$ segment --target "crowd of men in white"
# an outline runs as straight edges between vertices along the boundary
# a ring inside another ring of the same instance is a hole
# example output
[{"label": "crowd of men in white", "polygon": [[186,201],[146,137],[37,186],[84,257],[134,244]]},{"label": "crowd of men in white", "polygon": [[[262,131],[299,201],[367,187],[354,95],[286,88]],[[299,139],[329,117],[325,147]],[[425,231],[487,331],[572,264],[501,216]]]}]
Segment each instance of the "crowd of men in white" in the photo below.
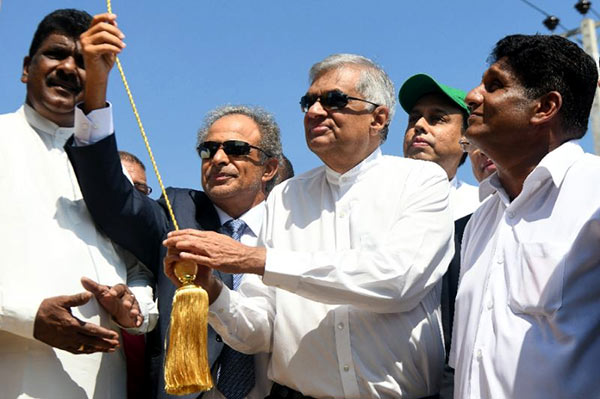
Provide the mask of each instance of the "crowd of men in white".
[{"label": "crowd of men in white", "polygon": [[[0,115],[0,185],[4,188],[0,242],[4,259],[0,271],[0,398],[169,398],[162,379],[165,341],[174,290],[180,285],[172,270],[178,260],[193,260],[200,266],[196,282],[209,292],[209,360],[216,385],[211,391],[185,396],[191,398],[509,398],[600,398],[600,380],[594,372],[600,353],[600,158],[584,152],[576,141],[585,134],[598,79],[596,62],[574,43],[554,35],[509,35],[496,43],[480,84],[467,93],[443,84],[425,74],[413,75],[397,91],[385,71],[365,56],[336,53],[314,64],[309,72],[310,85],[300,100],[308,149],[318,156],[323,165],[284,181],[279,127],[270,113],[252,106],[223,106],[209,112],[198,134],[197,149],[201,160],[202,190],[169,187],[168,192],[182,230],[174,231],[163,199],[151,200],[142,164],[134,157],[119,158],[110,102],[106,98],[109,73],[124,44],[115,16],[68,9],[52,12],[40,23],[23,64],[22,82],[27,85],[26,102],[16,112]],[[396,97],[409,116],[404,138],[404,158],[381,154],[396,107]],[[121,335],[145,334],[145,353],[123,355]],[[457,180],[457,170],[469,155],[479,188]]]}]

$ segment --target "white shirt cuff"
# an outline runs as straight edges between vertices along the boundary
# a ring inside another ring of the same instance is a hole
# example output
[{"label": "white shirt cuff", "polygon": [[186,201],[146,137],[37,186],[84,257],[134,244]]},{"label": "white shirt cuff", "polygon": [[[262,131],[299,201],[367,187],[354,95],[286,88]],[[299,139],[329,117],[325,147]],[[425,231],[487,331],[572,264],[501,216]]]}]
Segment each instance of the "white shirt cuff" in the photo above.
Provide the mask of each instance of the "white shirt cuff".
[{"label": "white shirt cuff", "polygon": [[132,334],[144,334],[153,330],[157,323],[159,317],[157,304],[153,299],[153,291],[151,287],[147,285],[137,285],[134,283],[129,285],[129,288],[136,298],[139,304],[140,312],[144,318],[142,323],[139,327],[129,328],[123,328],[128,332]]},{"label": "white shirt cuff", "polygon": [[220,319],[222,315],[230,313],[231,294],[231,290],[223,283],[221,291],[219,295],[216,299],[209,307],[209,320],[215,316]]},{"label": "white shirt cuff", "polygon": [[86,115],[81,108],[82,102],[75,107],[74,140],[76,146],[83,146],[93,144],[107,137],[114,132],[112,109],[112,105],[107,102],[107,107],[94,110]]}]

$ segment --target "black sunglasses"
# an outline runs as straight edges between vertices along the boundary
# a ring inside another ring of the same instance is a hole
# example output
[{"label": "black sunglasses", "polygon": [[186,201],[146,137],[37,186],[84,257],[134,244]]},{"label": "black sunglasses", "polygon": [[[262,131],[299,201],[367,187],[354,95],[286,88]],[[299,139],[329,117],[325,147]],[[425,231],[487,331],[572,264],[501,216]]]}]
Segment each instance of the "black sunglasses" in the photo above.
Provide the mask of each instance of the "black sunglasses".
[{"label": "black sunglasses", "polygon": [[224,152],[229,156],[244,156],[250,153],[251,149],[255,149],[263,153],[268,157],[272,157],[271,154],[258,147],[249,144],[249,143],[239,140],[228,140],[224,142],[206,141],[198,145],[197,150],[201,159],[211,159],[222,146]]},{"label": "black sunglasses", "polygon": [[322,107],[331,110],[343,109],[347,105],[350,100],[362,101],[370,104],[376,107],[381,105],[364,99],[350,96],[339,90],[332,90],[319,95],[311,94],[307,94],[301,97],[300,102],[302,112],[307,112],[310,107],[318,100],[319,100]]}]

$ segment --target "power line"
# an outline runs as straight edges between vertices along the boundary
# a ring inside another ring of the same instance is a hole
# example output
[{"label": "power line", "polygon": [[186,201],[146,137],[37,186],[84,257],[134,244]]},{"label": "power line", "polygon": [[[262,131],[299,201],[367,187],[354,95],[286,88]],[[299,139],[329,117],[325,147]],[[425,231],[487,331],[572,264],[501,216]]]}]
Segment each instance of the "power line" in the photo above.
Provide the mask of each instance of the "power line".
[{"label": "power line", "polygon": [[548,30],[553,31],[557,26],[561,28],[564,32],[568,30],[561,24],[559,19],[555,16],[548,13],[539,7],[527,0],[520,0],[529,6],[547,17],[543,22],[544,25]]},{"label": "power line", "polygon": [[526,0],[520,0],[524,3],[528,5],[532,8],[536,10],[544,15],[548,17],[552,16],[540,8],[530,2]]}]

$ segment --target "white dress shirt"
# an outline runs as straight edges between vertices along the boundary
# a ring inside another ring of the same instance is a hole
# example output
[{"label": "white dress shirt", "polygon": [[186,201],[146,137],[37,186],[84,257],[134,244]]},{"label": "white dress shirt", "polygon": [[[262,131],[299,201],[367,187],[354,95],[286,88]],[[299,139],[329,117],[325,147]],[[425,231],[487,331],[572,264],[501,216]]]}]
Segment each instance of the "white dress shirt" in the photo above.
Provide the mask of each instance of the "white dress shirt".
[{"label": "white dress shirt", "polygon": [[268,248],[264,278],[248,274],[237,292],[225,288],[210,307],[209,322],[231,347],[246,353],[270,352],[268,375],[274,381],[317,398],[418,398],[438,392],[444,357],[440,324],[440,281],[453,254],[453,224],[448,202],[449,186],[446,173],[435,163],[385,156],[378,150],[344,175],[323,166],[291,179],[275,187],[267,199],[267,217],[259,241]]},{"label": "white dress shirt", "polygon": [[[96,229],[83,200],[73,171],[63,147],[66,141],[73,132],[73,128],[61,128],[42,117],[28,105],[24,105],[17,112],[0,116],[0,186],[2,190],[0,213],[3,227],[0,231],[0,331],[0,383],[2,398],[124,398],[126,394],[126,371],[122,351],[106,354],[75,355],[49,346],[33,338],[34,319],[41,302],[48,297],[77,294],[84,291],[79,279],[84,275],[102,284],[113,285],[128,281],[140,287],[135,292],[146,320],[142,330],[150,329],[149,322],[156,322],[156,312],[152,318],[148,313],[155,310],[151,290],[149,286],[149,271],[139,265],[131,255],[125,255]],[[118,331],[118,327],[93,298],[85,305],[72,308],[73,315],[82,321],[94,323]]]},{"label": "white dress shirt", "polygon": [[511,203],[496,174],[483,182],[480,189],[483,195],[493,194],[472,217],[464,234],[462,249],[462,272],[457,296],[451,362],[456,370],[455,397],[463,399],[478,398],[574,399],[600,397],[600,380],[597,371],[600,356],[600,158],[583,152],[580,146],[572,142],[567,142],[545,156],[526,179],[521,193]]},{"label": "white dress shirt", "polygon": [[[249,210],[238,218],[246,222],[246,227],[239,241],[247,246],[256,246],[258,238],[257,235],[260,231],[265,217],[265,203],[262,202]],[[268,394],[271,388],[272,382],[268,379],[267,375],[268,355],[264,353],[254,355],[254,361],[255,385],[245,398],[248,399],[264,399]],[[202,399],[224,399],[224,396],[215,387],[204,395]],[[232,219],[227,213],[215,205],[215,208],[220,219],[221,225]],[[216,385],[217,378],[216,374],[217,370],[214,371],[213,379]]]},{"label": "white dress shirt", "polygon": [[463,217],[471,214],[480,206],[479,193],[478,187],[466,183],[460,180],[459,180],[457,176],[450,180],[450,204],[453,210],[454,219],[455,221]]}]

